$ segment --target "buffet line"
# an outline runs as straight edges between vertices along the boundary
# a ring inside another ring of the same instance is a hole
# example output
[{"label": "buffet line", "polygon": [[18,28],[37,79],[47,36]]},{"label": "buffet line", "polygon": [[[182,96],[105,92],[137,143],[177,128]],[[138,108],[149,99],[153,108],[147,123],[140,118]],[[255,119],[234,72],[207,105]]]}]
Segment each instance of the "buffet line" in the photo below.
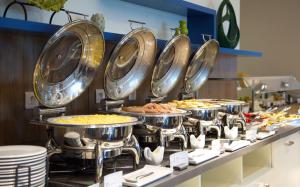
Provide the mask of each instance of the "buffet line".
[{"label": "buffet line", "polygon": [[[134,171],[123,176],[123,184],[130,186],[143,186],[172,173],[174,169],[181,170],[187,167],[186,165],[175,165],[170,163],[170,167],[164,167],[160,166],[167,153],[185,153],[189,164],[199,164],[216,157],[226,151],[234,151],[249,145],[257,139],[263,139],[273,135],[276,131],[288,121],[298,119],[300,115],[287,113],[290,108],[271,108],[263,112],[249,112],[249,104],[243,101],[224,99],[195,99],[195,92],[204,84],[216,62],[219,46],[216,40],[209,40],[192,55],[189,38],[184,35],[174,36],[166,45],[156,60],[156,40],[152,32],[144,27],[135,29],[123,37],[115,47],[108,61],[104,76],[104,89],[107,97],[103,102],[105,106],[99,110],[99,114],[75,115],[66,115],[66,106],[77,98],[89,87],[102,63],[105,52],[105,41],[102,32],[93,23],[86,21],[75,21],[64,26],[51,37],[42,51],[35,68],[33,78],[33,84],[35,96],[42,107],[37,108],[37,119],[32,120],[32,124],[44,126],[48,133],[47,154],[50,161],[50,178],[55,171],[51,169],[51,165],[55,165],[55,157],[58,157],[69,165],[83,161],[88,163],[75,171],[95,173],[95,182],[103,182],[103,172],[105,162],[113,160],[113,169],[117,170],[116,166],[117,158],[129,155],[133,162],[132,167]],[[141,86],[153,67],[151,86],[150,103],[140,106],[124,106],[124,100]],[[178,96],[184,96],[179,100],[167,101],[166,97],[180,81],[184,81],[182,91]],[[65,169],[55,173],[73,173]],[[140,169],[141,162],[145,161],[147,165]]]}]

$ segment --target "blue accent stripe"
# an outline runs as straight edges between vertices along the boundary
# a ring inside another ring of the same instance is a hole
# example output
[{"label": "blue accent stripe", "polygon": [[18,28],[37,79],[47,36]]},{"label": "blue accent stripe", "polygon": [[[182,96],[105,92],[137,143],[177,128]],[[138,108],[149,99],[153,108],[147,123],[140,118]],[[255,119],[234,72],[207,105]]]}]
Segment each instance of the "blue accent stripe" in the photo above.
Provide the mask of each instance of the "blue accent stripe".
[{"label": "blue accent stripe", "polygon": [[263,53],[258,51],[241,50],[236,49],[222,48],[221,46],[220,51],[220,53],[223,54],[233,55],[240,56],[245,56],[260,57],[264,54]]},{"label": "blue accent stripe", "polygon": [[[17,30],[29,32],[49,33],[52,34],[58,30],[61,26],[57,25],[52,25],[43,23],[33,22],[15,19],[10,18],[6,18],[0,17],[0,29]],[[221,48],[220,51],[221,54],[225,54],[237,56],[247,56],[260,57],[262,56],[262,52],[255,51],[239,50],[225,48]],[[125,35],[116,33],[104,32],[104,36],[107,41],[119,42],[118,41]],[[167,41],[165,40],[157,40],[157,44],[160,49],[164,47],[165,46]],[[192,44],[192,49],[195,50],[200,47],[201,44],[193,43]]]},{"label": "blue accent stripe", "polygon": [[9,18],[6,18],[0,17],[0,28],[3,29],[18,30],[32,32],[51,33],[53,33],[58,30],[61,26],[56,25],[52,25],[43,23],[39,23],[35,22],[21,20]]}]

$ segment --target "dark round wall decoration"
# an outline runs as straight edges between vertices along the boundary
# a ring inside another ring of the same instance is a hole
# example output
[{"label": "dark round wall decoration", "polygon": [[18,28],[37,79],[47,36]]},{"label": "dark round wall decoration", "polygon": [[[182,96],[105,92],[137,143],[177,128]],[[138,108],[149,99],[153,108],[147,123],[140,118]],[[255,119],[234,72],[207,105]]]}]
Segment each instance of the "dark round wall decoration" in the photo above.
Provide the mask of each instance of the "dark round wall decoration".
[{"label": "dark round wall decoration", "polygon": [[[233,6],[232,5],[229,0],[223,0],[219,7],[217,14],[218,38],[219,43],[221,47],[231,48],[235,48],[237,45],[239,41],[240,37],[240,31],[237,24],[236,17]],[[228,21],[229,23],[229,29],[227,35],[225,32],[223,23],[225,22]],[[224,10],[225,8],[225,15],[223,15]]]}]

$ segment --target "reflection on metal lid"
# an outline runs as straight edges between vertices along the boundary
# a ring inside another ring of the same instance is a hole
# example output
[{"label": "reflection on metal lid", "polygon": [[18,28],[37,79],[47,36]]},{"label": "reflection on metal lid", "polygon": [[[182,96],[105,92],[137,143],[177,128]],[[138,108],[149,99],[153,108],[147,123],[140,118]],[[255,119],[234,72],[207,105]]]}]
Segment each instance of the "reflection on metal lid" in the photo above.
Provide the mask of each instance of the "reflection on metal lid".
[{"label": "reflection on metal lid", "polygon": [[215,65],[217,56],[219,52],[219,45],[217,41],[215,40],[209,40],[198,49],[193,57],[189,66],[188,67],[185,77],[185,83],[184,88],[186,93],[191,93],[197,91],[206,81],[214,65]]},{"label": "reflection on metal lid", "polygon": [[69,103],[78,97],[82,93],[85,91],[92,81],[99,66],[103,60],[105,47],[104,46],[104,40],[103,35],[97,26],[87,21],[75,21],[64,26],[51,37],[46,44],[38,60],[34,71],[33,82],[35,96],[42,105],[53,108],[63,106]]},{"label": "reflection on metal lid", "polygon": [[82,45],[80,39],[76,34],[67,32],[61,35],[60,39],[55,42],[47,49],[47,53],[42,57],[41,61],[43,62],[41,65],[41,75],[47,82],[52,83],[56,83],[60,82],[64,80],[71,75],[73,71],[77,68],[82,52]]},{"label": "reflection on metal lid", "polygon": [[184,35],[178,35],[168,42],[168,43],[162,52],[159,57],[153,73],[152,78],[151,87],[153,95],[157,97],[162,97],[169,93],[173,89],[180,79],[184,71],[189,59],[190,53],[190,41],[188,37]]},{"label": "reflection on metal lid", "polygon": [[113,80],[118,80],[124,77],[132,68],[136,61],[139,49],[138,41],[135,39],[129,38],[119,50],[119,52],[115,60],[115,64],[114,62],[111,67],[110,72],[108,75]]},{"label": "reflection on metal lid", "polygon": [[107,96],[112,99],[117,100],[122,99],[128,96],[133,92],[140,86],[147,75],[150,71],[154,62],[156,51],[156,40],[152,32],[145,28],[140,28],[132,31],[122,38],[115,48],[109,60],[108,64],[106,68],[104,80],[104,86]]}]

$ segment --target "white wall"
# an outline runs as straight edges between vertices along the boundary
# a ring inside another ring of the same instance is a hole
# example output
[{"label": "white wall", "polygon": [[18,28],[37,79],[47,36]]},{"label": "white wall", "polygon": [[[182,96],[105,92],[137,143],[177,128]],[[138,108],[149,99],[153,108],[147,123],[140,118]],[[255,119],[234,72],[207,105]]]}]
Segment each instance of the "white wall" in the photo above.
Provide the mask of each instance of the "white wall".
[{"label": "white wall", "polygon": [[[171,38],[171,32],[168,28],[173,28],[178,26],[179,20],[186,19],[185,17],[161,11],[132,4],[118,0],[68,0],[64,7],[68,10],[72,10],[90,15],[97,12],[100,12],[104,14],[106,21],[106,27],[105,31],[111,32],[122,33],[124,34],[129,32],[130,28],[128,23],[128,19],[143,21],[147,23],[147,27],[152,29],[155,34],[157,38],[163,39],[167,39]],[[28,16],[31,21],[43,22],[47,23],[50,17],[50,13],[39,9],[34,7],[28,9],[29,11]],[[186,0],[204,6],[211,8],[217,9],[221,1],[222,0]],[[20,13],[21,9],[16,6],[12,7],[8,14],[8,17],[17,18],[22,18],[22,15]],[[67,22],[67,17],[62,13],[58,13],[55,17],[53,21],[55,24],[59,24],[61,25]],[[231,0],[236,12],[237,18],[239,23],[239,14],[240,4],[239,0]],[[3,13],[5,6],[12,0],[0,0],[0,13]]]},{"label": "white wall", "polygon": [[299,22],[300,14],[300,0],[288,0],[287,3],[283,3],[282,0],[252,0],[250,1],[241,1],[241,47],[245,49],[262,51],[264,55],[260,58],[242,58],[238,64],[238,70],[247,73],[252,76],[262,76],[291,75],[296,77],[300,81],[300,51],[299,47],[300,39],[299,35],[300,31],[300,26]]}]

